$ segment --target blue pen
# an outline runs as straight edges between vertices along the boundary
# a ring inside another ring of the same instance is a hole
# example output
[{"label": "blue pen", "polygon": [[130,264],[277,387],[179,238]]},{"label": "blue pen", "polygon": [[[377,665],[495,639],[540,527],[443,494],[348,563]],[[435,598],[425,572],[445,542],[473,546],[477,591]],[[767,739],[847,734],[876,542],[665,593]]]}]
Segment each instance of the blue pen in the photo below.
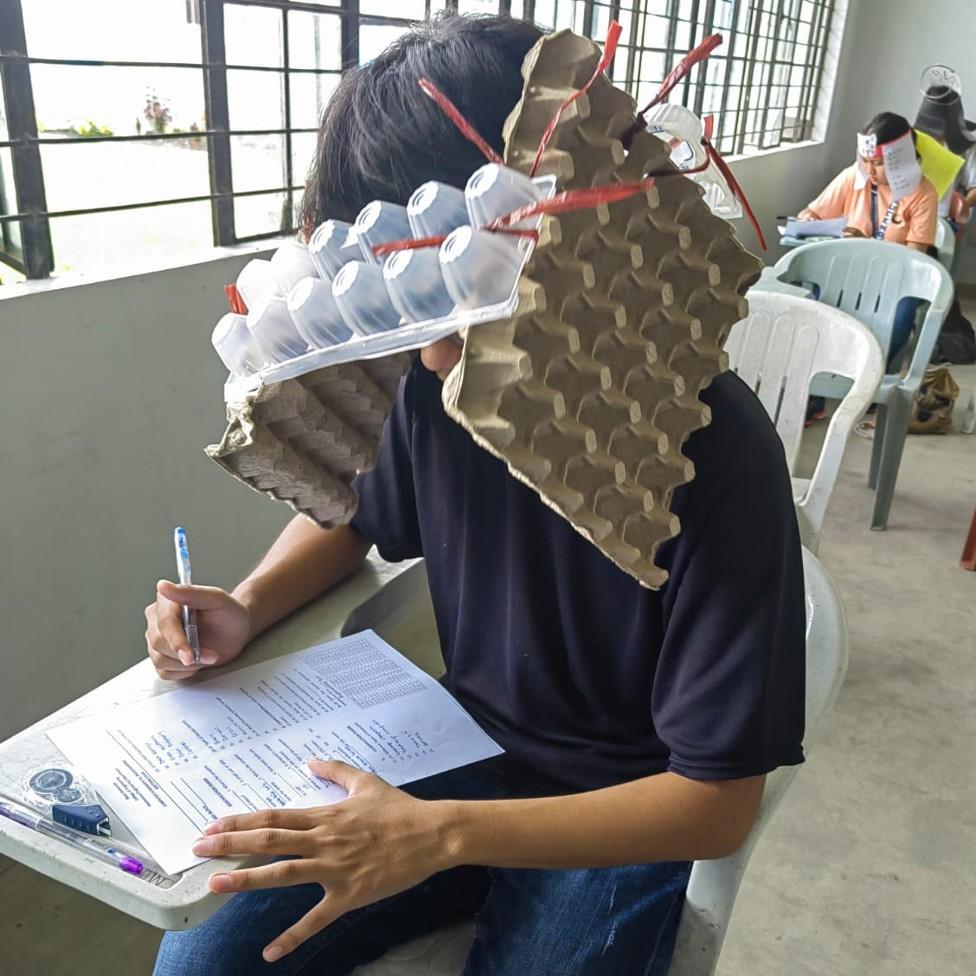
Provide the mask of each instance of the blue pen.
[{"label": "blue pen", "polygon": [[[191,567],[186,533],[184,528],[178,526],[174,531],[174,543],[176,555],[179,583],[188,587],[192,582]],[[182,610],[182,620],[187,639],[192,650],[194,665],[200,665],[200,647],[194,609],[183,605]]]}]

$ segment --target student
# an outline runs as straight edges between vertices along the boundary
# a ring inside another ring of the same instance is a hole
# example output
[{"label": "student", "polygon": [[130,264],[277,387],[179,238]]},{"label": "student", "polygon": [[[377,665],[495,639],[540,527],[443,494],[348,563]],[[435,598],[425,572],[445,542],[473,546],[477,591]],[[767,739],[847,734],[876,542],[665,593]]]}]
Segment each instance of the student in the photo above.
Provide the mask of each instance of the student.
[{"label": "student", "polygon": [[873,136],[879,151],[877,155],[860,156],[855,164],[841,171],[815,200],[799,214],[800,219],[826,219],[846,217],[848,221],[846,236],[875,238],[905,245],[923,252],[934,246],[939,199],[932,184],[920,174],[916,188],[895,201],[888,182],[879,148],[911,132],[914,142],[914,132],[905,118],[885,111],[873,118],[862,131],[861,136]]},{"label": "student", "polygon": [[[880,148],[910,133],[914,143],[914,132],[905,118],[890,112],[882,112],[873,118],[861,133],[861,137],[872,137],[877,149],[870,155],[860,155],[855,163],[838,174],[817,198],[798,214],[801,219],[825,219],[846,217],[849,223],[844,236],[873,238],[906,245],[912,249],[924,252],[934,249],[939,202],[935,187],[919,172],[915,189],[894,200]],[[915,298],[905,298],[897,305],[888,355],[887,372],[896,369],[912,332],[920,301]]]},{"label": "student", "polygon": [[[506,751],[505,755],[397,789],[339,762],[313,762],[312,771],[349,789],[349,798],[332,807],[232,817],[196,851],[300,857],[211,878],[213,891],[240,892],[201,927],[163,937],[155,974],[235,974],[270,972],[340,976],[402,942],[478,913],[477,935],[465,972],[471,976],[664,975],[669,966],[692,860],[727,856],[749,835],[767,772],[802,761],[804,690],[804,590],[800,547],[783,448],[761,404],[733,373],[724,373],[702,394],[714,418],[685,445],[697,476],[673,496],[682,531],[658,559],[671,575],[661,591],[643,589],[443,413],[440,383],[459,358],[458,346],[446,339],[424,348],[401,384],[374,469],[356,480],[359,508],[351,525],[325,531],[304,517],[295,517],[254,571],[232,591],[162,582],[148,613],[148,651],[161,677],[180,680],[194,672],[178,617],[179,603],[196,606],[205,667],[236,659],[253,637],[357,569],[373,544],[390,561],[424,555],[449,689]],[[404,202],[412,189],[431,178],[462,185],[483,159],[417,87],[428,76],[499,151],[504,119],[522,94],[521,63],[540,33],[520,20],[453,17],[421,26],[343,80],[327,111],[305,200],[307,227],[330,217],[349,219],[372,198]]]}]

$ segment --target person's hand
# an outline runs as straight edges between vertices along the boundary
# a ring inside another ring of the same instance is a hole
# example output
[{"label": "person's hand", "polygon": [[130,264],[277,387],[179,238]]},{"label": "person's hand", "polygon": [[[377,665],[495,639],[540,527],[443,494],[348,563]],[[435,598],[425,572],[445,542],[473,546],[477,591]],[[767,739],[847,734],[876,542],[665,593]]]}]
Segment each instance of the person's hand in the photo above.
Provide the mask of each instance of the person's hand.
[{"label": "person's hand", "polygon": [[222,818],[209,826],[193,848],[194,855],[211,857],[237,855],[296,856],[300,859],[278,861],[258,867],[211,875],[210,890],[221,893],[319,883],[326,891],[318,905],[264,948],[263,958],[270,963],[289,953],[344,914],[405,890],[450,866],[444,834],[444,803],[417,799],[376,777],[339,761],[312,761],[307,765],[315,776],[334,782],[348,791],[348,798],[333,805],[298,810],[276,809]]},{"label": "person's hand", "polygon": [[[160,677],[167,680],[185,679],[203,668],[225,664],[237,657],[251,637],[250,613],[245,605],[222,589],[206,586],[185,586],[162,580],[157,583],[156,601],[145,608],[147,624],[146,639],[149,656]],[[194,665],[192,652],[183,627],[181,609],[185,605],[195,610],[201,652],[199,665]]]},{"label": "person's hand", "polygon": [[851,238],[864,238],[867,236],[859,229],[852,226],[847,226],[844,230],[844,237]]}]

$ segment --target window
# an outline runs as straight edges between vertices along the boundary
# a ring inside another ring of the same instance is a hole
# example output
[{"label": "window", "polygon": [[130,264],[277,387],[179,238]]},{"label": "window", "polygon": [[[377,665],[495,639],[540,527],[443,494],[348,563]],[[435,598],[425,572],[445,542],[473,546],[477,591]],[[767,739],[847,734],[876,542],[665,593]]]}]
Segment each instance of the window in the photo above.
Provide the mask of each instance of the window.
[{"label": "window", "polygon": [[444,8],[472,14],[503,12],[553,28],[567,27],[602,40],[613,18],[624,28],[611,76],[644,104],[681,57],[710,33],[723,33],[726,42],[671,95],[715,121],[715,142],[722,152],[741,153],[811,138],[834,0],[398,0],[239,0],[84,0],[0,0],[0,261],[31,278],[43,278],[55,270],[101,270],[139,255],[175,259],[212,246],[257,240],[291,232],[321,114],[343,71],[370,59],[416,21]]}]

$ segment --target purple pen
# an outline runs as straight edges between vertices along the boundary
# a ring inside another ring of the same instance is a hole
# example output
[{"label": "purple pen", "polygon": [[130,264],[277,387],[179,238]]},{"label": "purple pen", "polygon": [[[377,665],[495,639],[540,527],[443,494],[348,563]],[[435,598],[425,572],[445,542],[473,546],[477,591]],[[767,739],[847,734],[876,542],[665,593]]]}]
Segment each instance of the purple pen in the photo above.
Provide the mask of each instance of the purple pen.
[{"label": "purple pen", "polygon": [[55,837],[68,843],[101,860],[115,865],[124,872],[135,875],[141,875],[145,869],[143,863],[136,858],[111,847],[104,846],[94,839],[71,830],[46,818],[38,816],[28,809],[16,804],[0,801],[0,816],[43,834]]}]

